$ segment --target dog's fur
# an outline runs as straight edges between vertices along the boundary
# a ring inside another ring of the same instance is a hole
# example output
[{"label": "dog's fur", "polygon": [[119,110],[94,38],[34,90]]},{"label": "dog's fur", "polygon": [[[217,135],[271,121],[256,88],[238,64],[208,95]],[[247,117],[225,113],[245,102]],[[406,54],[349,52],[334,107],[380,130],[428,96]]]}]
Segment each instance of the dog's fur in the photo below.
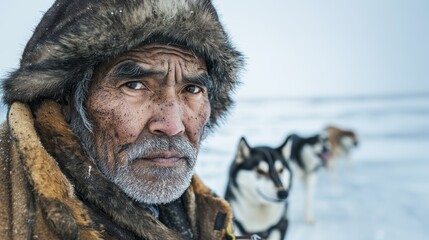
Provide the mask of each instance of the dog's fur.
[{"label": "dog's fur", "polygon": [[296,134],[290,134],[287,138],[284,144],[283,155],[285,159],[291,163],[292,169],[295,175],[301,177],[304,182],[306,191],[305,208],[305,218],[307,223],[314,223],[313,204],[313,200],[317,177],[317,171],[322,167],[327,165],[330,149],[330,145],[326,135],[319,134],[309,137],[302,137]]},{"label": "dog's fur", "polygon": [[331,151],[330,158],[328,166],[329,169],[336,174],[337,162],[340,159],[345,159],[348,163],[349,167],[351,167],[351,157],[350,155],[352,150],[358,146],[358,139],[356,134],[353,130],[343,129],[333,125],[329,125],[323,130],[328,137],[331,145]]},{"label": "dog's fur", "polygon": [[230,204],[233,210],[235,227],[237,234],[248,235],[256,234],[265,239],[274,240],[280,240],[284,239],[288,227],[287,210],[287,200],[291,186],[292,174],[288,164],[283,155],[284,144],[277,148],[273,148],[266,146],[250,147],[244,137],[240,140],[235,158],[230,168],[229,181],[226,189],[225,198]]}]

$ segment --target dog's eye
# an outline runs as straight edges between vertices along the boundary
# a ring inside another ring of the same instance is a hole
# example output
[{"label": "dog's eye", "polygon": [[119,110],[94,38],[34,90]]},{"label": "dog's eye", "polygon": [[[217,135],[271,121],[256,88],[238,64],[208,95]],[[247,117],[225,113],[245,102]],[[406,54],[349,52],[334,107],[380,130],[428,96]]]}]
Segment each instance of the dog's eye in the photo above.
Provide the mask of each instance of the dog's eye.
[{"label": "dog's eye", "polygon": [[259,175],[265,175],[266,174],[263,170],[259,169],[256,169],[256,173]]},{"label": "dog's eye", "polygon": [[282,168],[277,171],[281,174],[282,173],[284,169]]}]

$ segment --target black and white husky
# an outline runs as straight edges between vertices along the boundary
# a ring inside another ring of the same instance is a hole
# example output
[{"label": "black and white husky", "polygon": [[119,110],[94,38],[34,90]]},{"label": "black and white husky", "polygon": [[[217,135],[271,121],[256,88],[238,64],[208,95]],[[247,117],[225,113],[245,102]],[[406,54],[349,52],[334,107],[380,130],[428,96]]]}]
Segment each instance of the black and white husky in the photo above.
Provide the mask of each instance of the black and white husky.
[{"label": "black and white husky", "polygon": [[277,148],[273,148],[265,146],[250,147],[243,136],[239,143],[235,158],[230,168],[229,179],[226,190],[225,197],[232,207],[236,234],[250,236],[256,234],[264,239],[275,240],[283,240],[288,227],[287,210],[288,205],[287,200],[291,186],[292,176],[291,171],[282,153],[284,145]]},{"label": "black and white husky", "polygon": [[284,158],[290,163],[293,173],[304,181],[305,187],[305,219],[307,223],[314,223],[313,204],[314,193],[317,179],[317,171],[322,167],[327,166],[327,161],[329,160],[330,146],[329,140],[327,134],[319,134],[309,137],[302,137],[295,134],[291,134],[287,138],[284,144],[283,153]]}]

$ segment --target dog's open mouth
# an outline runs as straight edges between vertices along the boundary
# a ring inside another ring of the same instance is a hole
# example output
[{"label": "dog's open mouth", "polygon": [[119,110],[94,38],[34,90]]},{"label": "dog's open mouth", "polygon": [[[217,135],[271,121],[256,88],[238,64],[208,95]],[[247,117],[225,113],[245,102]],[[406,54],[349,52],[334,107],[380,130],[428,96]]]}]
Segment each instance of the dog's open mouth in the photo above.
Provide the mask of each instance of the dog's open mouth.
[{"label": "dog's open mouth", "polygon": [[260,196],[264,199],[270,202],[280,203],[286,201],[287,199],[287,197],[281,199],[277,197],[269,196],[265,194],[258,188],[256,190],[259,195]]},{"label": "dog's open mouth", "polygon": [[320,153],[316,155],[318,155],[318,156],[322,161],[322,163],[324,166],[328,164],[327,163],[329,159],[329,154],[327,153]]}]

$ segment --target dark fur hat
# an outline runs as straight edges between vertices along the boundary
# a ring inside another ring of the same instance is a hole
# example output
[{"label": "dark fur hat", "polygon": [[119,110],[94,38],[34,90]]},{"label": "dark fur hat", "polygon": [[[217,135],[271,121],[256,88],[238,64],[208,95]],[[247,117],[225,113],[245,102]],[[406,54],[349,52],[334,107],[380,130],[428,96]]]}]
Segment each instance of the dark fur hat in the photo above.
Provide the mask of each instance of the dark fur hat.
[{"label": "dark fur hat", "polygon": [[85,78],[85,74],[99,63],[105,61],[129,50],[145,42],[157,42],[169,44],[179,44],[204,57],[207,63],[209,73],[213,80],[213,88],[209,95],[212,109],[210,123],[215,126],[220,116],[221,118],[232,103],[231,94],[238,82],[238,74],[243,64],[243,57],[232,45],[219,20],[215,9],[209,0],[57,0],[45,14],[25,48],[19,68],[3,81],[4,101],[9,104],[15,101],[30,103],[45,98],[60,100],[64,98],[78,82]]}]

